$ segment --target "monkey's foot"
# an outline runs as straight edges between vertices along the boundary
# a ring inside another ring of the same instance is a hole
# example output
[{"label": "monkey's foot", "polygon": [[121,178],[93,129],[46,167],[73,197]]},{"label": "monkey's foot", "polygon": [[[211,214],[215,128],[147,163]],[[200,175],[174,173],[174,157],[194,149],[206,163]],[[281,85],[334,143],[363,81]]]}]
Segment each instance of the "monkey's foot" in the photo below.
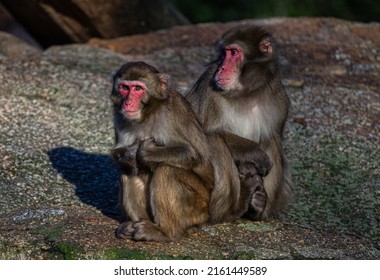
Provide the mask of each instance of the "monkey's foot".
[{"label": "monkey's foot", "polygon": [[256,174],[249,179],[253,187],[253,191],[251,199],[249,206],[248,211],[245,216],[247,218],[251,220],[260,220],[262,214],[265,208],[267,199],[267,195],[264,188],[262,177]]},{"label": "monkey's foot", "polygon": [[133,223],[135,222],[129,221],[121,224],[116,231],[116,237],[122,239],[132,239],[132,237],[134,230]]},{"label": "monkey's foot", "polygon": [[125,239],[131,239],[137,241],[165,241],[170,240],[164,234],[156,225],[149,221],[144,220],[136,222],[129,221],[121,224],[117,230],[116,235],[118,238]]}]

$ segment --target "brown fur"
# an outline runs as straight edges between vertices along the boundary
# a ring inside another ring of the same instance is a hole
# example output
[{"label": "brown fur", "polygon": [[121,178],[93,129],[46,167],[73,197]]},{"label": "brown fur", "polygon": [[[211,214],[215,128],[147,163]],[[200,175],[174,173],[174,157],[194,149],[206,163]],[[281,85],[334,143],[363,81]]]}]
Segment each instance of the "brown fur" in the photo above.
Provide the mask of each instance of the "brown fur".
[{"label": "brown fur", "polygon": [[[221,49],[221,54],[218,60],[212,64],[199,79],[185,98],[191,103],[205,130],[209,133],[218,133],[225,141],[230,150],[235,162],[249,162],[254,165],[252,172],[265,176],[269,168],[262,169],[257,164],[263,157],[257,157],[255,152],[249,153],[257,148],[257,144],[268,156],[273,166],[268,174],[264,179],[264,189],[257,188],[258,193],[254,193],[247,217],[255,220],[268,218],[284,208],[292,195],[292,186],[290,170],[282,148],[282,142],[283,130],[288,113],[289,101],[281,82],[277,60],[277,48],[273,38],[269,33],[261,28],[249,25],[232,29],[223,36],[220,43]],[[244,59],[238,68],[238,72],[234,72],[234,82],[228,89],[222,89],[215,86],[215,76],[220,70],[224,62],[224,47],[236,44],[243,50]],[[244,138],[246,142],[236,137],[237,136]]]},{"label": "brown fur", "polygon": [[[114,85],[111,97],[113,102],[116,145],[110,153],[121,171],[119,202],[125,221],[121,224],[116,233],[119,238],[152,241],[165,241],[180,238],[190,227],[208,222],[217,222],[233,220],[241,216],[248,208],[252,190],[251,183],[244,187],[244,182],[251,180],[251,176],[239,183],[238,173],[231,156],[222,139],[217,135],[206,135],[190,105],[182,96],[168,87],[168,83],[162,78],[156,69],[142,62],[125,64],[114,77]],[[122,112],[129,95],[123,97],[118,90],[118,84],[136,80],[143,83],[147,88],[141,98],[143,105],[139,119],[130,119]]]}]

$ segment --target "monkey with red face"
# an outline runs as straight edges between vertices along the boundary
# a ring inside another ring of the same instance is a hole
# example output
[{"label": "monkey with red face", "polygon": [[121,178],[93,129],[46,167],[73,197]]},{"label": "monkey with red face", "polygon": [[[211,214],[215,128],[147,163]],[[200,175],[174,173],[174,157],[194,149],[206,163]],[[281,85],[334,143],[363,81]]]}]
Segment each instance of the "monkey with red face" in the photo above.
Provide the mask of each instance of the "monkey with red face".
[{"label": "monkey with red face", "polygon": [[267,153],[273,165],[269,174],[265,176],[268,170],[258,170],[260,174],[264,176],[264,189],[257,188],[246,216],[254,220],[265,219],[275,214],[286,206],[292,194],[292,186],[290,170],[282,145],[283,131],[288,112],[289,100],[282,84],[279,71],[277,47],[271,34],[262,28],[256,26],[249,25],[236,27],[225,33],[220,42],[220,57],[202,75],[185,98],[191,103],[205,130],[209,133],[216,133],[223,138],[237,164],[241,162],[250,162],[254,165],[258,160],[246,153],[257,148],[256,144]]},{"label": "monkey with red face", "polygon": [[[120,170],[120,182],[119,201],[124,221],[116,231],[119,238],[150,241],[164,241],[176,239],[182,236],[190,227],[208,222],[217,222],[230,221],[238,218],[248,210],[253,190],[262,185],[260,177],[246,165],[240,181],[237,169],[229,151],[220,136],[205,133],[190,105],[182,96],[171,88],[168,76],[159,72],[153,67],[143,62],[133,62],[123,65],[115,75],[111,97],[113,103],[116,146],[110,152]],[[262,150],[260,155],[265,159],[266,155]],[[263,165],[268,165],[264,160]]]}]

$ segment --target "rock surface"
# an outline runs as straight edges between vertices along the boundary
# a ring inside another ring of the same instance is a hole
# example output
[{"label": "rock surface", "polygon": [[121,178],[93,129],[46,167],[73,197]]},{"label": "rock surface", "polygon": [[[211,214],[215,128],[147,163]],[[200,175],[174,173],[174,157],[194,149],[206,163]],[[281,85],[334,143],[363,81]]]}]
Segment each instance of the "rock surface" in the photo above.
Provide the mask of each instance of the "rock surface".
[{"label": "rock surface", "polygon": [[2,5],[12,14],[14,19],[22,24],[27,30],[42,46],[47,47],[52,45],[70,43],[84,43],[94,36],[104,38],[113,38],[121,36],[147,32],[171,27],[182,24],[187,24],[190,22],[183,16],[171,5],[165,1],[161,0],[131,0],[127,1],[113,0],[81,0],[61,1],[51,0],[37,1],[21,0],[17,1],[3,0],[0,4],[0,15],[3,10]]},{"label": "rock surface", "polygon": [[[378,143],[380,139],[380,23],[365,24],[325,18],[271,19],[178,27],[153,33],[109,40],[94,39],[87,45],[55,46],[41,52],[5,32],[0,34],[0,259],[263,259],[380,259],[380,152]],[[125,62],[132,60],[144,60],[173,76],[181,92],[186,92],[204,68],[215,56],[215,44],[219,36],[233,25],[247,23],[263,24],[273,32],[282,51],[282,68],[284,80],[292,105],[285,137],[285,150],[292,164],[295,197],[288,209],[277,218],[270,221],[253,223],[242,219],[232,223],[201,227],[182,240],[166,243],[140,243],[115,239],[114,232],[118,224],[117,195],[117,173],[107,153],[113,143],[112,118],[109,97],[112,72]]]}]

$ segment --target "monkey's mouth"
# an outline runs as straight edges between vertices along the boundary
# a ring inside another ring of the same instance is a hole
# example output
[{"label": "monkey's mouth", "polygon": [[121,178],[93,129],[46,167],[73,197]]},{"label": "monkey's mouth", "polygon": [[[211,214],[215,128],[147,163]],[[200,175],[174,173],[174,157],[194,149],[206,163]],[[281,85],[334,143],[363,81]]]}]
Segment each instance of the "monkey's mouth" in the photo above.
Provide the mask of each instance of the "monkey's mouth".
[{"label": "monkey's mouth", "polygon": [[223,91],[227,90],[229,84],[229,80],[225,79],[220,79],[216,80],[216,78],[213,82],[213,86],[215,90],[219,91]]},{"label": "monkey's mouth", "polygon": [[124,115],[129,119],[136,119],[140,117],[140,110],[136,110],[138,111],[124,111]]}]

